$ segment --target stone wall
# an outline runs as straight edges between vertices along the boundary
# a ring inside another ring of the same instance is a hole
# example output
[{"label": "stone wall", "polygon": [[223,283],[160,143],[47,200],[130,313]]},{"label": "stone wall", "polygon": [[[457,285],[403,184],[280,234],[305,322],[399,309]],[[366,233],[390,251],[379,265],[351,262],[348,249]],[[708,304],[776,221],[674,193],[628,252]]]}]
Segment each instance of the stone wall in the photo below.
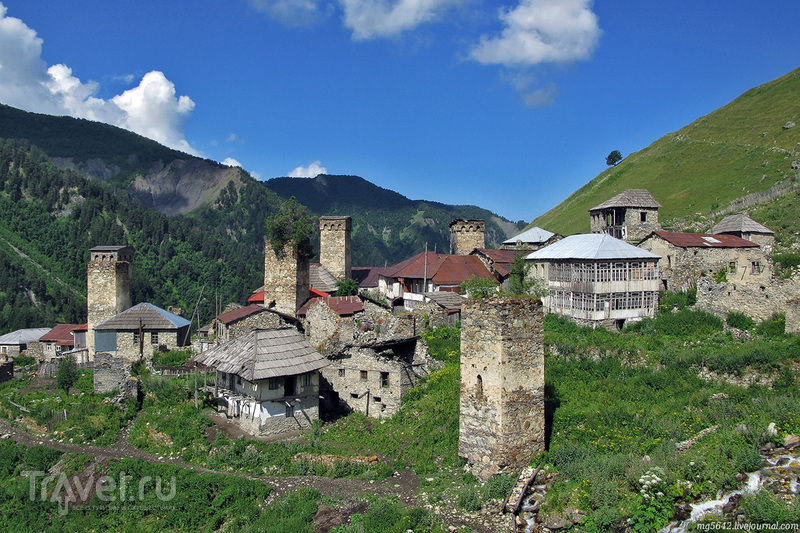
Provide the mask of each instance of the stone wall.
[{"label": "stone wall", "polygon": [[223,340],[230,340],[238,337],[256,329],[277,329],[287,326],[287,322],[282,319],[281,316],[268,310],[243,318],[227,326],[224,331]]},{"label": "stone wall", "polygon": [[117,349],[114,355],[123,359],[129,363],[140,360],[140,356],[145,360],[152,360],[153,352],[163,347],[167,350],[177,350],[182,348],[178,346],[178,335],[177,331],[158,331],[158,345],[151,344],[151,332],[147,331],[143,331],[144,342],[142,348],[142,353],[140,354],[140,342],[135,342],[134,337],[139,332],[127,331],[117,331]]},{"label": "stone wall", "polygon": [[544,450],[544,378],[543,313],[541,303],[531,299],[506,299],[498,297],[486,300],[466,300],[462,308],[460,420],[459,455],[465,458],[473,473],[484,479],[498,472],[518,469],[526,465],[533,456]]},{"label": "stone wall", "polygon": [[786,313],[786,332],[800,332],[800,320],[797,297],[800,292],[800,279],[780,280],[773,280],[763,285],[742,285],[729,282],[718,283],[711,277],[701,277],[697,283],[697,302],[695,307],[706,311],[725,319],[728,313],[733,311],[742,313],[758,321],[766,320],[776,313]]},{"label": "stone wall", "polygon": [[308,297],[309,293],[309,263],[307,258],[298,257],[296,251],[291,243],[286,244],[280,254],[276,255],[267,239],[265,246],[264,305],[270,308],[274,306],[275,310],[294,316],[296,312]]},{"label": "stone wall", "polygon": [[457,219],[450,223],[450,254],[459,255],[469,255],[475,248],[485,248],[485,222],[482,220],[473,220]]},{"label": "stone wall", "polygon": [[351,277],[351,254],[352,246],[351,242],[352,220],[350,216],[323,216],[319,218],[320,241],[320,263],[339,280]]},{"label": "stone wall", "polygon": [[93,357],[95,350],[94,327],[131,307],[132,303],[131,296],[132,257],[124,256],[119,258],[115,253],[92,256],[87,267],[87,320],[88,324],[87,341],[87,346],[90,356]]},{"label": "stone wall", "polygon": [[117,391],[125,395],[135,394],[136,390],[136,385],[130,373],[131,365],[120,357],[115,357],[111,354],[106,352],[95,353],[94,362],[94,393],[101,394]]}]

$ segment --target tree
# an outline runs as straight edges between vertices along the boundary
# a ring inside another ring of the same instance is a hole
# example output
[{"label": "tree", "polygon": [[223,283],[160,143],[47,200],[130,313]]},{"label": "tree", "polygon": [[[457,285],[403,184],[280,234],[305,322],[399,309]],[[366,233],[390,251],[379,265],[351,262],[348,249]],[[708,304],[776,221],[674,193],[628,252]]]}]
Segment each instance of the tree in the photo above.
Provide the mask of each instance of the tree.
[{"label": "tree", "polygon": [[314,230],[313,219],[307,208],[298,202],[295,197],[291,197],[288,201],[284,202],[278,213],[269,216],[266,221],[266,227],[269,237],[271,247],[277,256],[281,256],[285,245],[291,243],[297,252],[298,257],[310,258],[313,253],[311,245],[311,236]]},{"label": "tree", "polygon": [[614,150],[606,157],[606,164],[610,166],[615,166],[624,158],[619,150]]},{"label": "tree", "polygon": [[480,278],[473,274],[469,279],[460,283],[460,293],[465,295],[469,298],[476,298],[480,299],[489,297],[497,293],[498,286],[493,278]]},{"label": "tree", "polygon": [[357,281],[351,278],[345,278],[347,279],[338,280],[336,283],[337,290],[336,291],[335,296],[354,296],[358,295],[359,285]]},{"label": "tree", "polygon": [[72,354],[66,354],[60,362],[57,370],[56,377],[57,385],[68,394],[70,389],[77,381],[80,375],[80,372],[74,357]]},{"label": "tree", "polygon": [[533,284],[532,280],[528,276],[530,269],[530,265],[525,260],[525,256],[521,254],[518,254],[509,272],[509,283],[508,287],[511,294],[517,295],[528,294]]}]

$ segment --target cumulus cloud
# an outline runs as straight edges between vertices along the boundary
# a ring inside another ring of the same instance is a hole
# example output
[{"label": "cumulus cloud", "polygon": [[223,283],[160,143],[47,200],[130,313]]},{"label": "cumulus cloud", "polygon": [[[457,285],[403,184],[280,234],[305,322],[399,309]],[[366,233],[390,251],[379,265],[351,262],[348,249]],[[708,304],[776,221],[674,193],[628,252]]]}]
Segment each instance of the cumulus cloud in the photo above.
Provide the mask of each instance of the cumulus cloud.
[{"label": "cumulus cloud", "polygon": [[321,160],[316,160],[306,167],[298,166],[287,175],[290,177],[302,177],[311,178],[315,177],[320,174],[327,174],[328,172],[326,168],[321,166]]},{"label": "cumulus cloud", "polygon": [[413,29],[423,23],[436,20],[451,6],[461,2],[461,0],[339,0],[344,10],[344,25],[353,31],[354,39],[366,39],[395,36],[407,30]]},{"label": "cumulus cloud", "polygon": [[43,40],[20,19],[7,16],[7,8],[0,2],[0,99],[3,103],[29,111],[51,114],[65,115],[99,121],[128,129],[173,148],[197,155],[184,136],[184,124],[194,107],[194,102],[187,96],[176,97],[175,87],[160,71],[147,72],[138,86],[108,100],[97,98],[98,85],[91,81],[85,83],[75,76],[67,65],[59,64],[48,67],[41,56]]},{"label": "cumulus cloud", "polygon": [[328,12],[325,8],[325,3],[319,0],[249,0],[250,4],[259,11],[289,26],[302,26],[315,22]]},{"label": "cumulus cloud", "polygon": [[221,161],[221,164],[230,167],[242,167],[242,164],[237,160],[233,158],[229,157],[228,157]]},{"label": "cumulus cloud", "polygon": [[499,64],[512,67],[522,67],[535,65],[546,62],[563,63],[590,58],[598,43],[601,34],[597,16],[592,12],[592,0],[521,0],[518,6],[512,10],[501,9],[500,18],[506,26],[499,37],[483,36],[477,46],[472,49],[471,57],[482,64]]}]

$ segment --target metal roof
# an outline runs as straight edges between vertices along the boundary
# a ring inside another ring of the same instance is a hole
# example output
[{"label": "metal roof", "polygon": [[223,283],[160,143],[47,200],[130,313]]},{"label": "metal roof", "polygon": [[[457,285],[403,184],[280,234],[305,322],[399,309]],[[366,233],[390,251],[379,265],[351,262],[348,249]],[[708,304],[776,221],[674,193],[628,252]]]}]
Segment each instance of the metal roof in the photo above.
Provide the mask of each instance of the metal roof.
[{"label": "metal roof", "polygon": [[71,332],[78,329],[82,326],[75,324],[57,324],[54,328],[44,335],[40,337],[39,342],[54,342],[63,345],[72,345],[74,342],[74,338]]},{"label": "metal roof", "polygon": [[364,310],[363,302],[359,296],[344,296],[342,297],[313,298],[304,303],[297,312],[297,316],[305,316],[312,305],[321,300],[325,302],[338,316],[349,316]]},{"label": "metal roof", "polygon": [[370,288],[377,287],[378,285],[379,276],[385,274],[388,270],[388,268],[380,267],[352,267],[351,272],[352,279],[358,281],[361,288]]},{"label": "metal roof", "polygon": [[774,234],[773,231],[755,221],[745,214],[741,213],[726,216],[722,221],[709,230],[709,234],[738,233],[749,233]]},{"label": "metal roof", "polygon": [[675,232],[655,231],[645,238],[642,242],[650,238],[655,234],[675,246],[683,248],[691,247],[712,248],[739,248],[760,247],[757,244],[734,235],[724,234],[704,234]]},{"label": "metal roof", "polygon": [[270,378],[297,375],[317,370],[328,365],[329,361],[315,350],[303,335],[293,328],[266,330],[254,330],[238,338],[208,350],[194,357],[194,361],[222,372],[235,374],[251,382]]},{"label": "metal roof", "polygon": [[395,278],[423,278],[427,268],[427,277],[430,279],[444,260],[445,255],[432,251],[420,253],[390,267],[382,275]]},{"label": "metal roof", "polygon": [[432,276],[429,266],[429,276],[435,285],[457,285],[464,281],[469,280],[473,275],[479,278],[488,278],[495,281],[494,277],[479,258],[474,255],[446,255]]},{"label": "metal roof", "polygon": [[215,318],[226,325],[246,317],[262,312],[267,310],[262,305],[252,304],[245,307],[241,307],[221,314]]},{"label": "metal roof", "polygon": [[513,245],[518,242],[536,244],[544,243],[556,234],[539,227],[532,227],[503,242],[504,245]]},{"label": "metal roof", "polygon": [[38,341],[41,337],[51,331],[51,328],[27,328],[14,331],[1,336],[0,337],[0,344],[5,345],[20,345]]},{"label": "metal roof", "polygon": [[190,325],[190,321],[184,318],[169,312],[150,303],[140,303],[105,321],[95,327],[96,330],[136,331],[140,326],[140,319],[143,329],[150,331],[154,330],[163,331],[176,330]]},{"label": "metal roof", "polygon": [[543,248],[526,256],[526,260],[540,261],[580,259],[587,260],[645,259],[651,259],[658,260],[660,256],[632,245],[603,233],[594,233],[590,234],[578,234],[567,237],[549,246]]},{"label": "metal roof", "polygon": [[90,249],[90,252],[116,252],[120,250],[128,248],[132,249],[132,247],[124,245],[100,245],[94,247]]},{"label": "metal roof", "polygon": [[617,207],[634,207],[657,208],[661,207],[661,204],[655,200],[649,191],[645,189],[628,189],[606,201],[590,209],[592,211]]}]

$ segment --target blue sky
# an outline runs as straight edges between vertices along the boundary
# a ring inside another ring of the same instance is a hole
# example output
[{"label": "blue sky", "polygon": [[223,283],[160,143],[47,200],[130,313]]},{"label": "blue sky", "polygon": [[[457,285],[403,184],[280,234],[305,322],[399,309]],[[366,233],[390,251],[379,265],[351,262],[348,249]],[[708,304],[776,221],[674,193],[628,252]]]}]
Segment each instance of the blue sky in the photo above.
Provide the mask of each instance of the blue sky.
[{"label": "blue sky", "polygon": [[795,0],[766,2],[702,0],[661,2],[561,0],[145,0],[126,2],[101,0],[0,0],[0,102],[28,110],[100,120],[127,128],[193,154],[241,166],[260,179],[291,175],[354,174],[412,198],[482,206],[510,219],[528,221],[545,212],[606,168],[605,157],[616,148],[626,156],[736,98],[741,93],[800,67],[800,4]]}]

